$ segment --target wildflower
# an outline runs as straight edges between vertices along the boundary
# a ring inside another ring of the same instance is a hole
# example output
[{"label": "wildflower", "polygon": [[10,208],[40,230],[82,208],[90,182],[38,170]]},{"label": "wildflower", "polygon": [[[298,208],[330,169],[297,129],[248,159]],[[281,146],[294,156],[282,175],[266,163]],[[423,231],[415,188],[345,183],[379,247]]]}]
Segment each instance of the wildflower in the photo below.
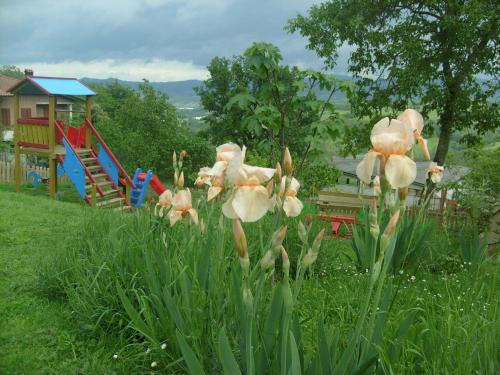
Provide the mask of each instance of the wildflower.
[{"label": "wildflower", "polygon": [[156,215],[156,210],[159,205],[160,208],[158,214],[158,216],[163,217],[164,213],[164,211],[168,211],[172,204],[172,193],[171,191],[167,189],[159,196],[159,200],[155,208],[155,213]]},{"label": "wildflower", "polygon": [[271,179],[275,173],[274,169],[251,166],[243,163],[245,152],[244,147],[242,153],[234,157],[231,161],[228,166],[226,175],[230,184],[234,185],[234,190],[232,194],[223,206],[223,212],[225,216],[232,219],[239,218],[245,222],[255,222],[264,216],[270,208],[271,202],[268,196],[268,190],[262,184]]},{"label": "wildflower", "polygon": [[148,354],[152,351],[150,350],[152,349],[148,348],[147,347],[146,354]]},{"label": "wildflower", "polygon": [[376,157],[380,157],[380,173],[384,175],[389,183],[394,188],[405,187],[411,184],[414,180],[416,176],[416,163],[404,154],[412,147],[413,141],[403,123],[398,120],[390,120],[386,117],[374,125],[370,137],[373,148],[367,153],[362,161],[357,167],[356,172],[359,178],[368,185],[370,183]]},{"label": "wildflower", "polygon": [[226,170],[231,160],[236,157],[240,157],[242,153],[242,149],[236,144],[232,143],[226,143],[216,148],[217,155],[216,158],[216,162],[210,171],[210,175],[215,176],[222,176]]},{"label": "wildflower", "polygon": [[444,167],[442,166],[437,165],[437,163],[433,162],[431,162],[427,170],[427,175],[432,181],[432,182],[436,184],[440,182],[442,178],[444,171]]},{"label": "wildflower", "polygon": [[188,188],[187,190],[181,190],[177,192],[172,201],[172,208],[169,213],[170,225],[172,226],[180,219],[189,214],[191,220],[194,224],[198,224],[198,215],[195,209],[192,208],[192,203],[191,194]]},{"label": "wildflower", "polygon": [[303,209],[303,205],[301,201],[296,197],[298,190],[300,186],[299,182],[294,178],[292,177],[289,184],[285,189],[287,177],[283,177],[281,183],[281,191],[286,191],[284,200],[283,205],[283,209],[288,217],[295,217],[299,215]]},{"label": "wildflower", "polygon": [[166,343],[164,343],[161,345],[161,349],[164,350],[165,350],[167,346]]},{"label": "wildflower", "polygon": [[223,191],[224,185],[224,177],[222,176],[214,176],[212,179],[211,185],[209,189],[208,190],[207,200],[210,201],[216,197]]},{"label": "wildflower", "polygon": [[113,358],[115,361],[118,357],[118,355],[116,354],[115,355],[114,353]]},{"label": "wildflower", "polygon": [[286,175],[290,175],[293,171],[293,167],[292,160],[288,147],[285,147],[285,148],[283,156],[283,165],[284,171]]},{"label": "wildflower", "polygon": [[410,282],[415,282],[416,281],[416,277],[415,276],[411,276],[410,280],[412,281]]},{"label": "wildflower", "polygon": [[422,115],[418,111],[411,109],[407,109],[398,116],[398,120],[405,124],[412,134],[414,139],[418,144],[422,154],[426,160],[430,160],[430,156],[427,145],[427,140],[424,139],[421,134],[422,134],[424,123]]},{"label": "wildflower", "polygon": [[151,368],[153,368],[157,367],[157,362],[155,361],[151,363]]},{"label": "wildflower", "polygon": [[209,173],[212,169],[208,167],[202,167],[198,173],[198,176],[195,182],[196,187],[201,188],[204,184],[210,185],[210,183],[211,177]]}]

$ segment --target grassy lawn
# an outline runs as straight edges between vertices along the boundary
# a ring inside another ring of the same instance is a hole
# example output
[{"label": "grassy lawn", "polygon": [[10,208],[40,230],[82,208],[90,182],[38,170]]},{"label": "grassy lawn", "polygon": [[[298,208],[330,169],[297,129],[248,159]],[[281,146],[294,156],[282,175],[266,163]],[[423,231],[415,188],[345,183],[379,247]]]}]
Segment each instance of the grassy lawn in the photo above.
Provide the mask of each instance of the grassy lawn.
[{"label": "grassy lawn", "polygon": [[113,373],[120,369],[112,359],[113,349],[119,342],[115,339],[82,334],[82,330],[72,317],[72,312],[67,305],[43,297],[37,288],[38,280],[35,268],[40,259],[45,257],[55,248],[74,240],[73,235],[84,219],[86,209],[76,204],[52,201],[47,198],[36,197],[37,192],[26,189],[24,194],[16,194],[7,191],[13,190],[11,185],[0,185],[0,275],[0,374],[46,374]]},{"label": "grassy lawn", "polygon": [[[144,264],[144,249],[153,250],[168,264],[201,251],[210,251],[214,269],[224,266],[228,271],[210,273],[214,280],[214,300],[208,299],[204,303],[214,303],[214,314],[207,327],[216,331],[229,315],[218,316],[215,301],[229,299],[229,277],[223,276],[237,264],[229,227],[216,233],[220,212],[208,207],[200,214],[215,234],[203,236],[196,234],[194,229],[182,224],[170,229],[166,222],[153,220],[144,210],[138,215],[119,216],[110,212],[90,209],[80,204],[69,186],[61,186],[61,201],[51,201],[42,187],[36,190],[26,185],[22,194],[16,194],[12,185],[0,185],[0,342],[0,374],[131,374],[155,371],[171,373],[173,368],[182,373],[186,369],[175,365],[183,362],[173,334],[166,325],[156,332],[167,344],[167,350],[157,347],[129,329],[129,319],[117,295],[115,284],[116,279],[133,294],[143,290],[152,295],[146,280],[151,271]],[[430,241],[432,260],[413,272],[402,272],[390,276],[392,287],[392,308],[386,331],[388,345],[403,318],[414,312],[415,318],[400,356],[392,364],[394,373],[415,374],[419,373],[494,374],[500,368],[497,351],[499,340],[496,334],[500,328],[498,292],[498,264],[488,262],[475,272],[459,260],[456,245],[448,245],[449,234],[437,231]],[[311,276],[306,278],[297,306],[302,322],[305,347],[311,352],[315,342],[317,317],[321,317],[327,326],[336,327],[343,341],[358,316],[370,275],[354,267],[351,242],[326,238]],[[192,319],[193,332],[199,334],[207,322],[205,305],[203,312],[186,309],[185,320]],[[247,226],[248,241],[254,251],[259,248],[259,238],[273,218],[269,216],[262,226]],[[292,262],[297,260],[298,255],[291,243],[298,241],[295,228],[290,225],[287,246]],[[158,238],[163,226],[167,235],[168,251]],[[193,293],[200,298],[204,296],[193,283]],[[217,258],[218,246],[227,256]]]}]

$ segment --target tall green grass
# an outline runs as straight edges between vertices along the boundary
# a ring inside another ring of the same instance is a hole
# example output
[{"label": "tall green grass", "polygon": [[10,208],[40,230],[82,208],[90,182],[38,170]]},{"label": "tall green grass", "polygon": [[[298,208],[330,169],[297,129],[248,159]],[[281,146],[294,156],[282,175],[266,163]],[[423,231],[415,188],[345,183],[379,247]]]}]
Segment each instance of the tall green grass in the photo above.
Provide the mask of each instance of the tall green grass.
[{"label": "tall green grass", "polygon": [[[478,266],[486,272],[471,273],[462,267],[456,272],[431,273],[417,267],[412,274],[387,274],[384,283],[375,283],[372,274],[354,269],[344,255],[352,256],[347,242],[325,238],[316,263],[305,274],[298,266],[319,227],[313,227],[308,236],[308,245],[304,247],[298,232],[296,220],[290,220],[287,238],[284,243],[292,263],[290,274],[277,258],[275,268],[264,272],[258,263],[270,246],[270,240],[278,225],[272,215],[257,223],[244,226],[248,241],[251,268],[249,278],[252,301],[250,305],[242,293],[242,272],[232,238],[230,221],[221,217],[219,206],[201,205],[199,209],[205,230],[182,223],[170,228],[165,220],[157,218],[145,211],[129,215],[119,215],[112,212],[94,211],[77,234],[79,240],[68,248],[55,249],[53,256],[40,266],[40,278],[46,291],[65,300],[75,312],[75,319],[87,330],[128,337],[130,345],[149,347],[149,352],[137,360],[156,362],[154,369],[168,373],[337,373],[494,373],[500,366],[494,352],[500,342],[494,333],[498,327],[497,266],[488,263]],[[389,253],[398,251],[393,240]]]}]

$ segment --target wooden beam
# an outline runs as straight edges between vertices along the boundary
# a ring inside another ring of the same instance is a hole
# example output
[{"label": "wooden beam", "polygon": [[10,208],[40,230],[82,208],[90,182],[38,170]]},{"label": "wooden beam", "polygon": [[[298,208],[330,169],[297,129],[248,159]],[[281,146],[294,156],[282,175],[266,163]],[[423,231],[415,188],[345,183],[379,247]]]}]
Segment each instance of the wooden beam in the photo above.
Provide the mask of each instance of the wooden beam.
[{"label": "wooden beam", "polygon": [[[86,99],[85,118],[90,122],[92,122],[92,115],[91,117],[92,111],[92,96],[87,96]],[[92,134],[91,129],[87,127],[86,129],[85,146],[89,150],[92,146]]]},{"label": "wooden beam", "polygon": [[14,111],[13,116],[14,128],[15,162],[15,176],[16,192],[21,192],[21,175],[20,154],[20,147],[18,143],[20,139],[20,130],[18,122],[19,116],[19,95],[14,93]]},{"label": "wooden beam", "polygon": [[56,199],[57,185],[57,172],[56,170],[57,166],[56,155],[54,151],[56,143],[56,129],[55,125],[56,117],[56,106],[57,104],[56,97],[50,94],[49,99],[49,111],[48,115],[49,127],[49,184],[50,196],[52,199]]}]

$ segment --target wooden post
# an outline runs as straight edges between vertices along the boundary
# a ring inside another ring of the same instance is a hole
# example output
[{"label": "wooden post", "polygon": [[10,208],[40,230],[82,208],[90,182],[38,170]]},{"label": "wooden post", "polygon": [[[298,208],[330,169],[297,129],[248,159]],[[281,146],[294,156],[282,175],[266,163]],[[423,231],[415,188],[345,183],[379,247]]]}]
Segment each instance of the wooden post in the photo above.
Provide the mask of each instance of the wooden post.
[{"label": "wooden post", "polygon": [[56,117],[56,97],[50,94],[49,99],[49,111],[48,115],[49,127],[49,186],[50,196],[52,199],[56,199],[57,185],[57,166],[55,150],[56,142],[56,129],[55,125]]},{"label": "wooden post", "polygon": [[14,133],[15,155],[15,176],[16,192],[21,192],[21,174],[20,151],[20,146],[17,144],[20,140],[20,130],[18,122],[19,116],[19,96],[16,92],[14,95],[14,111],[13,115],[14,127]]},{"label": "wooden post", "polygon": [[131,199],[131,186],[128,184],[130,183],[126,183],[125,190],[126,188],[126,199],[129,204],[131,204],[130,197]]},{"label": "wooden post", "polygon": [[[92,96],[86,96],[86,103],[85,118],[90,122],[92,122],[91,114],[92,110]],[[90,128],[86,127],[86,136],[85,147],[89,150],[92,146],[92,134]]]},{"label": "wooden post", "polygon": [[92,183],[91,190],[91,206],[95,208],[97,207],[97,185],[96,183]]}]

